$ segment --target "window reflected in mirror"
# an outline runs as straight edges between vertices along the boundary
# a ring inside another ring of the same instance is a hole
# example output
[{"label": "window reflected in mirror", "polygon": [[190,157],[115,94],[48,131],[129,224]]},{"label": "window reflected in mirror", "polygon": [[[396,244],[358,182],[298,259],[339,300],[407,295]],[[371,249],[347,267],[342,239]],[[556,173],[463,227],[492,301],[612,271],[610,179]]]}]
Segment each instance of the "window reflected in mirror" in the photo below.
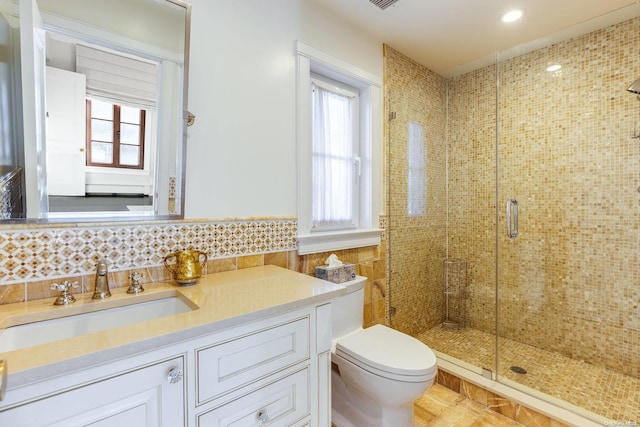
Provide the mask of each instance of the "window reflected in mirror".
[{"label": "window reflected in mirror", "polygon": [[87,127],[87,153],[86,166],[118,168],[145,169],[143,158],[145,139],[145,122],[146,110],[139,108],[102,101],[88,98],[86,104],[87,122],[91,124]]}]

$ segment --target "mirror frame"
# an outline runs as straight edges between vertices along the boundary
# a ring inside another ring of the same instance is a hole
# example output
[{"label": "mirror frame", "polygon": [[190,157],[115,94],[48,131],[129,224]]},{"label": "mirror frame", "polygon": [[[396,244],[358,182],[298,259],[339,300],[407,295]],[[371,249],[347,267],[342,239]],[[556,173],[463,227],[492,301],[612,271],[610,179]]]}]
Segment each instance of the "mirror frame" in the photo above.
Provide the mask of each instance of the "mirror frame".
[{"label": "mirror frame", "polygon": [[[13,218],[0,220],[0,230],[4,225],[27,224],[40,224],[99,223],[103,222],[107,223],[116,222],[122,223],[129,222],[146,222],[179,220],[184,219],[185,209],[186,169],[187,127],[193,124],[193,116],[188,110],[189,67],[190,59],[191,13],[191,5],[183,0],[163,0],[185,9],[185,16],[184,53],[182,79],[182,104],[179,108],[182,116],[177,119],[182,121],[181,146],[175,153],[181,156],[179,165],[181,169],[177,185],[180,197],[176,201],[175,207],[179,209],[179,213],[173,214],[168,213],[164,214],[144,215],[137,214],[135,210],[129,215],[108,215],[112,212],[106,211],[104,215],[76,215],[65,217],[61,215],[54,218]],[[61,29],[48,23],[44,23],[45,30],[59,33]],[[26,216],[26,202],[24,208]],[[24,202],[27,196],[23,195]],[[16,90],[21,90],[19,86]]]}]

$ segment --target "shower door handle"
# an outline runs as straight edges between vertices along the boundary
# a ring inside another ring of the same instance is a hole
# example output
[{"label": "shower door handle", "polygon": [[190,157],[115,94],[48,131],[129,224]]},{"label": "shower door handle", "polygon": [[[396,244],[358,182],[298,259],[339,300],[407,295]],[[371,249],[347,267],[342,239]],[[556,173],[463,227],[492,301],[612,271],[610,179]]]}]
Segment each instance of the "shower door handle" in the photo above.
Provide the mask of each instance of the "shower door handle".
[{"label": "shower door handle", "polygon": [[515,198],[511,198],[507,200],[506,209],[506,222],[507,234],[509,238],[514,239],[518,236],[518,203]]}]

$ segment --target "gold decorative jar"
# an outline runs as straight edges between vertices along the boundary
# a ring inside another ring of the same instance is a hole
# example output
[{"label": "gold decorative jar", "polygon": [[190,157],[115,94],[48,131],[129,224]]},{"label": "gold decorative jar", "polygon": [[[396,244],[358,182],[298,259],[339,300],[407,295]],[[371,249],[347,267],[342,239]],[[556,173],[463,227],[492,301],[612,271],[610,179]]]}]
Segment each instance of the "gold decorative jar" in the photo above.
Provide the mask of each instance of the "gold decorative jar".
[{"label": "gold decorative jar", "polygon": [[172,273],[174,279],[178,284],[186,286],[195,284],[202,275],[202,271],[204,268],[208,258],[206,253],[196,250],[183,250],[167,255],[164,259],[164,265],[166,269]]}]

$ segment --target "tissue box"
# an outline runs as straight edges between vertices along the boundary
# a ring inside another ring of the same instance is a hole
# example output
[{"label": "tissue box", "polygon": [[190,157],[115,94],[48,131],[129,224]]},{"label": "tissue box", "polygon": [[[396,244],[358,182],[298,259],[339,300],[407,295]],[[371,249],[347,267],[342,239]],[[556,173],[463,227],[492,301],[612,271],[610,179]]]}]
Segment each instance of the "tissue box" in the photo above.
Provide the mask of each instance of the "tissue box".
[{"label": "tissue box", "polygon": [[335,283],[342,283],[354,279],[356,275],[355,272],[355,264],[341,264],[343,265],[333,266],[324,265],[315,267],[315,277],[326,280]]}]

